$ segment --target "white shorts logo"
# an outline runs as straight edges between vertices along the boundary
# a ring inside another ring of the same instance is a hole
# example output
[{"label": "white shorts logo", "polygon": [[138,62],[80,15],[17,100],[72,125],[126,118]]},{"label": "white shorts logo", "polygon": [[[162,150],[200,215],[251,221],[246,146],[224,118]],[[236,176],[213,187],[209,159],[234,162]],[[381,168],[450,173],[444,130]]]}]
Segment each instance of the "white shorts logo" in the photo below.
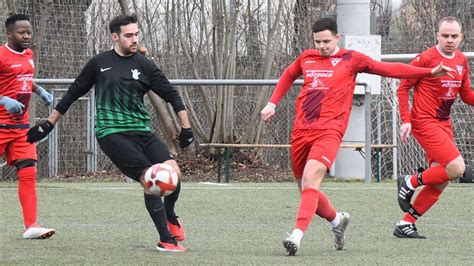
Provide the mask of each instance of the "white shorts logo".
[{"label": "white shorts logo", "polygon": [[329,163],[331,163],[331,162],[326,156],[322,156],[322,160],[323,159]]}]

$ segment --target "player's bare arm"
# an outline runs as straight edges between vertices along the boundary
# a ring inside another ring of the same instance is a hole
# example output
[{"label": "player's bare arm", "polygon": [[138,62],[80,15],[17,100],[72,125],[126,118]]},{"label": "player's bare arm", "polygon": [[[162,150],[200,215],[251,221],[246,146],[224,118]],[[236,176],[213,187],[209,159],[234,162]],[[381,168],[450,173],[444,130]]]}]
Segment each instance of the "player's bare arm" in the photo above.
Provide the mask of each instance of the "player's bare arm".
[{"label": "player's bare arm", "polygon": [[62,116],[62,114],[56,110],[54,109],[50,115],[47,120],[54,125],[59,121]]},{"label": "player's bare arm", "polygon": [[177,114],[181,124],[182,128],[191,128],[191,126],[190,122],[189,117],[186,110],[181,110],[183,111],[179,111]]}]

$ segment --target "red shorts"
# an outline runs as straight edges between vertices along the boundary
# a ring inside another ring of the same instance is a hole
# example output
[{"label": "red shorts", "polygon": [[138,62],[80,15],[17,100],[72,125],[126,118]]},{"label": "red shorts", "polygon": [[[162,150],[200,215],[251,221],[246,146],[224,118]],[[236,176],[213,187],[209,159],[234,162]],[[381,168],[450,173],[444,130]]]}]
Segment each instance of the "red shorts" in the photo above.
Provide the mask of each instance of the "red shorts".
[{"label": "red shorts", "polygon": [[324,164],[329,170],[335,159],[342,140],[343,135],[339,132],[335,130],[321,129],[297,129],[292,131],[291,140],[291,150],[292,166],[294,175],[297,179],[301,178],[307,161],[311,159],[316,160]]},{"label": "red shorts", "polygon": [[412,126],[412,133],[424,151],[429,164],[436,162],[440,163],[443,167],[460,155],[460,152],[457,148],[454,140],[453,131],[450,122],[433,122]]},{"label": "red shorts", "polygon": [[29,129],[0,129],[0,157],[6,156],[7,163],[12,166],[14,162],[19,159],[30,159],[37,160],[36,145],[30,143],[26,141],[27,137],[25,136]]}]

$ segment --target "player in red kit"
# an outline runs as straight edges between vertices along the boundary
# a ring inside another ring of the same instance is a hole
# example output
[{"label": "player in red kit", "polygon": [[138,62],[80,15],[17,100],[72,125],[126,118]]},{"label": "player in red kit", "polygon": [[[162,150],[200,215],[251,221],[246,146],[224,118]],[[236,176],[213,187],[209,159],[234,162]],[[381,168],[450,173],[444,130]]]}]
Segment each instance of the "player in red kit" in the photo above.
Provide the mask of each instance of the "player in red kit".
[{"label": "player in red kit", "polygon": [[5,23],[7,31],[7,43],[0,47],[0,157],[5,156],[8,164],[16,167],[18,179],[18,193],[23,212],[24,226],[23,238],[28,239],[45,239],[50,237],[55,233],[54,229],[45,228],[37,225],[37,211],[36,178],[37,169],[35,164],[37,159],[36,146],[27,142],[26,134],[29,128],[29,120],[28,107],[32,91],[39,95],[49,106],[54,98],[47,91],[33,82],[34,68],[33,52],[29,47],[32,33],[31,26],[26,15],[18,14],[8,18]]},{"label": "player in red kit", "polygon": [[[403,80],[400,84],[397,92],[399,100],[401,121],[400,136],[402,142],[406,142],[411,133],[414,136],[426,154],[429,168],[411,176],[402,176],[398,178],[398,201],[401,208],[406,213],[393,232],[395,236],[403,238],[426,238],[418,234],[415,224],[416,220],[424,214],[434,205],[449,182],[462,176],[465,170],[465,164],[460,152],[456,146],[451,125],[450,110],[459,93],[464,102],[470,105],[474,105],[474,92],[471,87],[469,75],[469,64],[466,58],[458,49],[463,37],[461,24],[458,19],[451,17],[446,17],[439,22],[436,36],[438,44],[421,53],[412,61],[412,65],[423,67],[432,67],[441,63],[456,70],[453,76],[429,77]],[[409,90],[414,87],[413,103],[411,113],[408,106]],[[411,199],[415,190],[419,185],[423,187],[411,205]]]},{"label": "player in red kit", "polygon": [[275,113],[275,109],[281,99],[291,87],[294,80],[303,74],[304,83],[296,100],[296,114],[291,137],[291,148],[292,166],[295,178],[301,193],[301,197],[294,231],[282,242],[288,255],[295,255],[299,249],[301,240],[315,213],[331,223],[335,239],[333,246],[336,250],[341,250],[344,245],[344,234],[350,218],[348,213],[336,211],[320,188],[325,174],[333,163],[347,126],[351,110],[353,93],[358,73],[363,72],[397,78],[423,77],[446,74],[450,69],[440,65],[433,68],[421,68],[398,63],[385,63],[376,61],[365,55],[355,51],[338,48],[337,44],[340,39],[337,29],[337,24],[333,19],[323,18],[314,23],[312,28],[315,50],[306,50],[284,71],[268,103],[261,112],[262,119],[267,122]]}]

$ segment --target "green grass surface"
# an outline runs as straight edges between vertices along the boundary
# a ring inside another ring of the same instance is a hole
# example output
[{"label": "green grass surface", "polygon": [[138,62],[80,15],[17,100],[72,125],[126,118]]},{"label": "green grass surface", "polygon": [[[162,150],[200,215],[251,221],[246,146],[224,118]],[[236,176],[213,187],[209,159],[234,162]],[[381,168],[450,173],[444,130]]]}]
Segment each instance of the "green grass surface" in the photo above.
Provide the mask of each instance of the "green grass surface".
[{"label": "green grass surface", "polygon": [[0,264],[211,264],[301,264],[372,265],[435,264],[466,265],[473,261],[474,228],[473,213],[474,185],[451,184],[439,201],[417,224],[419,232],[427,236],[426,240],[398,239],[391,235],[395,225],[402,215],[395,198],[396,191],[394,183],[373,184],[355,183],[325,183],[323,189],[337,209],[349,212],[352,218],[347,230],[346,245],[343,251],[332,250],[333,235],[327,222],[316,216],[303,240],[300,251],[296,257],[286,257],[281,243],[293,226],[299,198],[295,183],[260,184],[250,183],[221,186],[192,183],[184,183],[177,211],[184,223],[187,235],[183,244],[189,251],[182,254],[158,253],[155,249],[157,234],[143,204],[143,195],[137,184],[123,183],[57,183],[43,182],[38,184],[39,223],[56,228],[58,234],[47,240],[25,240],[21,239],[22,221],[15,183],[0,183]]}]

